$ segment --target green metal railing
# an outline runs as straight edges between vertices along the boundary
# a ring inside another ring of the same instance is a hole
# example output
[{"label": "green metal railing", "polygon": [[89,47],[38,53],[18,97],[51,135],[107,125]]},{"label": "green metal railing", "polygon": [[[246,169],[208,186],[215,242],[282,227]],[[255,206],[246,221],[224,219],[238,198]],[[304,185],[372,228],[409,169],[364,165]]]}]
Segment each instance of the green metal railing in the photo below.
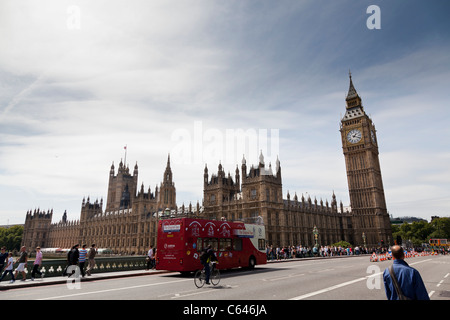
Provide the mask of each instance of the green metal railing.
[{"label": "green metal railing", "polygon": [[[99,257],[95,259],[96,264],[94,268],[91,272],[92,274],[99,273],[132,270],[144,270],[146,267],[146,256],[131,256],[127,257]],[[64,270],[67,266],[67,260],[63,259],[55,259],[53,260],[43,260],[39,270],[45,274],[45,277],[49,277],[62,276]],[[31,278],[31,274],[33,269],[33,262],[29,261],[25,270],[28,279]],[[2,281],[11,280],[10,275],[8,274]],[[16,278],[23,279],[20,272]],[[87,259],[85,265],[85,271],[88,265]],[[18,264],[15,264],[13,270],[14,272]]]}]

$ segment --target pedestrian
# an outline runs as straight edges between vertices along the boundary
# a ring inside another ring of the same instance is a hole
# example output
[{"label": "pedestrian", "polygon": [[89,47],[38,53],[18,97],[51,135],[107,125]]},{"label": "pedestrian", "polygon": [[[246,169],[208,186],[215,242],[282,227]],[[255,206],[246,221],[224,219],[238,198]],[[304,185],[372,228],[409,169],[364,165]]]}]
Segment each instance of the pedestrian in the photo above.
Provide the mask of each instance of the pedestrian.
[{"label": "pedestrian", "polygon": [[26,251],[26,247],[24,246],[22,246],[20,251],[21,253],[19,258],[16,262],[20,263],[19,264],[15,271],[15,278],[17,278],[18,272],[21,272],[22,273],[22,277],[21,281],[25,281],[26,279],[26,275],[25,270],[28,260],[28,254]]},{"label": "pedestrian", "polygon": [[69,276],[73,275],[76,271],[77,266],[78,268],[79,254],[79,249],[78,251],[79,244],[75,244],[71,249],[68,254],[68,262],[67,273]]},{"label": "pedestrian", "polygon": [[5,260],[7,260],[8,256],[8,252],[6,252],[6,247],[3,246],[1,249],[0,254],[0,271],[4,270],[3,269],[5,264]]},{"label": "pedestrian", "polygon": [[385,292],[388,300],[430,300],[426,289],[422,279],[418,271],[407,264],[404,260],[405,257],[403,249],[401,246],[396,245],[392,247],[392,255],[394,259],[393,264],[388,268],[386,268],[383,274],[383,278],[385,287]]},{"label": "pedestrian", "polygon": [[43,255],[40,249],[42,248],[38,247],[40,246],[36,247],[36,256],[35,260],[33,264],[33,269],[31,275],[31,280],[34,281],[36,273],[40,275],[42,279],[44,276],[44,275],[39,269],[39,268],[42,263],[42,259]]},{"label": "pedestrian", "polygon": [[79,266],[81,273],[82,277],[86,276],[85,275],[84,267],[86,260],[87,255],[86,244],[83,244],[82,249],[79,250]]},{"label": "pedestrian", "polygon": [[95,266],[95,257],[97,253],[96,244],[92,244],[90,249],[88,253],[88,267],[86,272],[88,276],[91,276],[91,272]]},{"label": "pedestrian", "polygon": [[147,259],[146,257],[147,263],[146,270],[153,269],[153,257],[154,259],[153,247],[151,244],[147,254]]},{"label": "pedestrian", "polygon": [[12,273],[14,262],[14,260],[12,256],[12,252],[9,252],[6,261],[6,266],[3,275],[0,277],[0,281],[2,281],[5,276],[9,273],[10,273],[11,277],[10,283],[14,283],[15,282],[15,278],[13,272]]}]

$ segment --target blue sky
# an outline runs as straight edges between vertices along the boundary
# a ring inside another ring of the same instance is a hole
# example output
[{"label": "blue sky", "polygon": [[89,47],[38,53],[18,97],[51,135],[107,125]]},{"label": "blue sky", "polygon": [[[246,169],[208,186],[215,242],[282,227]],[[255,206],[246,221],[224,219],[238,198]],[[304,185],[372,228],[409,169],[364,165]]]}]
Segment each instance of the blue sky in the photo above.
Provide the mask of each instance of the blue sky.
[{"label": "blue sky", "polygon": [[[27,210],[54,209],[54,222],[59,221],[65,209],[69,219],[78,219],[83,197],[106,199],[109,169],[113,160],[116,166],[124,156],[124,146],[128,145],[127,164],[139,166],[139,183],[154,190],[162,179],[168,152],[171,156],[178,205],[201,202],[204,163],[214,173],[220,162],[232,175],[244,152],[248,164],[257,164],[260,148],[265,155],[266,164],[281,160],[284,198],[287,192],[330,200],[333,192],[347,206],[349,202],[346,175],[339,130],[340,120],[345,111],[345,96],[348,89],[348,72],[351,68],[355,86],[377,129],[381,166],[388,210],[394,217],[410,215],[430,219],[431,215],[449,216],[450,208],[450,109],[449,98],[450,66],[449,1],[193,1],[126,1],[1,1],[0,11],[0,224],[23,223]],[[225,134],[238,131],[263,133],[279,133],[276,154],[263,146],[229,150]],[[381,30],[369,30],[366,25],[370,4],[381,8]]]}]

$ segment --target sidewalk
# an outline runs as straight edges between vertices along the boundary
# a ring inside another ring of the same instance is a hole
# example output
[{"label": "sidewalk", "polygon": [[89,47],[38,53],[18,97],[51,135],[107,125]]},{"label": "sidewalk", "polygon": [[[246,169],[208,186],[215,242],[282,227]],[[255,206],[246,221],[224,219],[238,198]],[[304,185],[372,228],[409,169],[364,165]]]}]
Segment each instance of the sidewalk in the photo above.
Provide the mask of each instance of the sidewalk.
[{"label": "sidewalk", "polygon": [[[67,276],[46,277],[42,278],[38,277],[33,281],[26,279],[26,281],[21,281],[22,277],[19,272],[18,279],[14,283],[10,283],[10,280],[4,280],[0,282],[0,291],[19,288],[38,286],[43,286],[47,285],[56,284],[72,283]],[[90,276],[85,276],[84,278],[80,278],[81,282],[117,278],[139,276],[151,275],[156,274],[168,273],[170,271],[162,270],[132,270],[128,271],[107,272],[101,273],[94,273]]]}]

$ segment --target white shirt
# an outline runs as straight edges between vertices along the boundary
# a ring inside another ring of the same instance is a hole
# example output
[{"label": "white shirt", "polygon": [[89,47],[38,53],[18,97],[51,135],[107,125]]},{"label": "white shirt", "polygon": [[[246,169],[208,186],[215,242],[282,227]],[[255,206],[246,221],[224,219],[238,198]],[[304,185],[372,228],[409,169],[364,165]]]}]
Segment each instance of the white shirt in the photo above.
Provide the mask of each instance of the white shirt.
[{"label": "white shirt", "polygon": [[7,266],[5,270],[5,271],[8,270],[13,270],[13,267],[14,261],[12,257],[11,257],[7,259],[8,263]]}]

